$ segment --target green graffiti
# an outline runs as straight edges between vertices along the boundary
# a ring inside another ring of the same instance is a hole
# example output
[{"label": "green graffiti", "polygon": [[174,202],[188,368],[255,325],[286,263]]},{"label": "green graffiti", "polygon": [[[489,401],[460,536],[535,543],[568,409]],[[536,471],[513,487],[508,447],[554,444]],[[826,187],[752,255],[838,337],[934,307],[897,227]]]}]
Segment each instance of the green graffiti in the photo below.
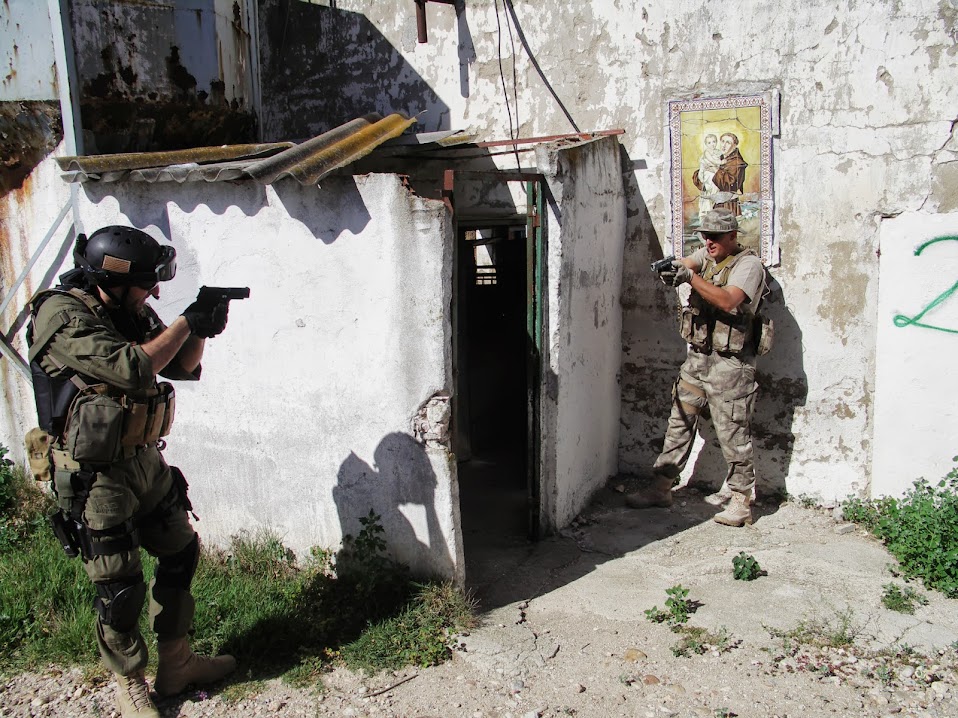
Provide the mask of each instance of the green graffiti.
[{"label": "green graffiti", "polygon": [[[900,328],[911,325],[942,332],[958,334],[958,329],[951,329],[924,323],[920,321],[926,314],[949,299],[958,289],[958,282],[955,282],[952,286],[929,303],[923,310],[913,317],[908,317],[901,314],[895,315],[893,319],[895,325]],[[925,248],[939,242],[948,241],[958,241],[958,236],[942,236],[930,240],[918,246],[915,250],[915,256],[919,256]]]}]

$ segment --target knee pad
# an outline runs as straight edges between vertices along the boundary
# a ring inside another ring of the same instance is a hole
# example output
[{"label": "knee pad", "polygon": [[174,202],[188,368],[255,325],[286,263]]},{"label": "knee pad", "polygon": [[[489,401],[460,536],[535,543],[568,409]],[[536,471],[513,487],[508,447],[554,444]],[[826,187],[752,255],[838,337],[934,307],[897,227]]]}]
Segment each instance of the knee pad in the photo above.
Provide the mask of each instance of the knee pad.
[{"label": "knee pad", "polygon": [[127,577],[112,581],[96,582],[95,587],[97,596],[94,600],[94,606],[100,618],[101,623],[110,627],[119,632],[127,632],[132,630],[136,625],[144,604],[147,588],[144,582],[142,573],[135,576]]},{"label": "knee pad", "polygon": [[171,555],[158,558],[155,574],[155,586],[179,589],[188,591],[197,566],[199,554],[199,546],[198,537],[195,533],[193,539],[180,551]]}]

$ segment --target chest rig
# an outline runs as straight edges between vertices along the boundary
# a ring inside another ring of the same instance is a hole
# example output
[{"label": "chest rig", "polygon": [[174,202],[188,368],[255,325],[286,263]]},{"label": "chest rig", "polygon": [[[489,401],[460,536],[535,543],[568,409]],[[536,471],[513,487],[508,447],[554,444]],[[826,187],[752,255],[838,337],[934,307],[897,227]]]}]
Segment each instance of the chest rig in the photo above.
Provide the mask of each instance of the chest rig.
[{"label": "chest rig", "polygon": [[[767,347],[760,340],[768,322],[758,315],[754,315],[739,308],[731,312],[722,311],[707,301],[693,289],[690,296],[688,305],[680,311],[680,335],[696,351],[706,353],[714,351],[722,355],[738,356],[749,354],[765,354],[770,347],[771,329],[766,337]],[[735,265],[745,256],[757,256],[751,249],[743,249],[717,263],[706,257],[701,275],[703,279],[718,287],[725,287]]]},{"label": "chest rig", "polygon": [[[76,300],[107,326],[131,341],[143,342],[160,326],[153,317],[144,316],[142,322],[132,321],[121,329],[117,327],[106,308],[92,294],[77,287],[65,287],[38,292],[31,305],[31,321],[27,331],[30,364],[40,426],[79,463],[108,464],[135,453],[136,447],[154,443],[170,432],[175,408],[175,396],[172,385],[166,382],[156,383],[146,391],[131,395],[77,372],[63,364],[51,353],[46,351],[55,336],[83,310],[79,308],[60,310],[38,333],[34,322],[40,306],[54,295],[66,295]],[[45,357],[60,371],[51,377],[40,363]]]}]

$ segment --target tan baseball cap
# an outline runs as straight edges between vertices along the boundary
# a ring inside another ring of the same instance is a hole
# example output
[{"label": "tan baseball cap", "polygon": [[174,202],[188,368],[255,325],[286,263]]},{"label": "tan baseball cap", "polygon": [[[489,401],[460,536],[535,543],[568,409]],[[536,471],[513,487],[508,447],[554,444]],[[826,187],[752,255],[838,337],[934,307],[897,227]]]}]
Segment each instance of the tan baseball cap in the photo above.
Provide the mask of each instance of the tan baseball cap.
[{"label": "tan baseball cap", "polygon": [[701,218],[700,226],[698,231],[702,233],[725,233],[738,230],[738,224],[735,216],[730,210],[723,208],[717,208],[706,212]]}]

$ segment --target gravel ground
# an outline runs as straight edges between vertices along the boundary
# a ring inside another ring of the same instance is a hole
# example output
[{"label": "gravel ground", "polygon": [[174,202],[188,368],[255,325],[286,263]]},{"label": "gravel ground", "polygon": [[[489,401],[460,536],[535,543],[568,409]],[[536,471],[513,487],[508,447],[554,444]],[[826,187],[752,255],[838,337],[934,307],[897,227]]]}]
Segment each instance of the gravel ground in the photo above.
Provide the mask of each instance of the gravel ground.
[{"label": "gravel ground", "polygon": [[[519,718],[555,716],[752,716],[818,718],[837,716],[958,716],[958,603],[915,586],[929,601],[909,617],[880,607],[881,586],[891,581],[890,558],[874,540],[823,511],[788,505],[763,513],[753,527],[734,531],[708,521],[712,509],[692,493],[667,511],[635,512],[623,508],[611,489],[589,514],[562,536],[504,554],[493,570],[477,574],[479,596],[487,606],[478,629],[460,638],[452,660],[442,666],[369,676],[338,669],[310,689],[295,689],[278,680],[235,681],[208,691],[193,691],[159,704],[164,717],[287,716],[337,716]],[[0,716],[115,716],[112,687],[103,677],[52,667],[44,674],[24,674],[0,680]],[[665,589],[681,580],[699,606],[687,624],[711,632],[686,656],[674,655],[681,636],[645,619],[644,609],[664,605]],[[743,549],[756,557],[769,574],[752,582],[733,581],[730,559]],[[794,640],[801,625],[808,636],[833,645],[816,646]],[[835,647],[838,630],[854,639],[849,646]],[[529,598],[503,600],[525,589]]]}]

